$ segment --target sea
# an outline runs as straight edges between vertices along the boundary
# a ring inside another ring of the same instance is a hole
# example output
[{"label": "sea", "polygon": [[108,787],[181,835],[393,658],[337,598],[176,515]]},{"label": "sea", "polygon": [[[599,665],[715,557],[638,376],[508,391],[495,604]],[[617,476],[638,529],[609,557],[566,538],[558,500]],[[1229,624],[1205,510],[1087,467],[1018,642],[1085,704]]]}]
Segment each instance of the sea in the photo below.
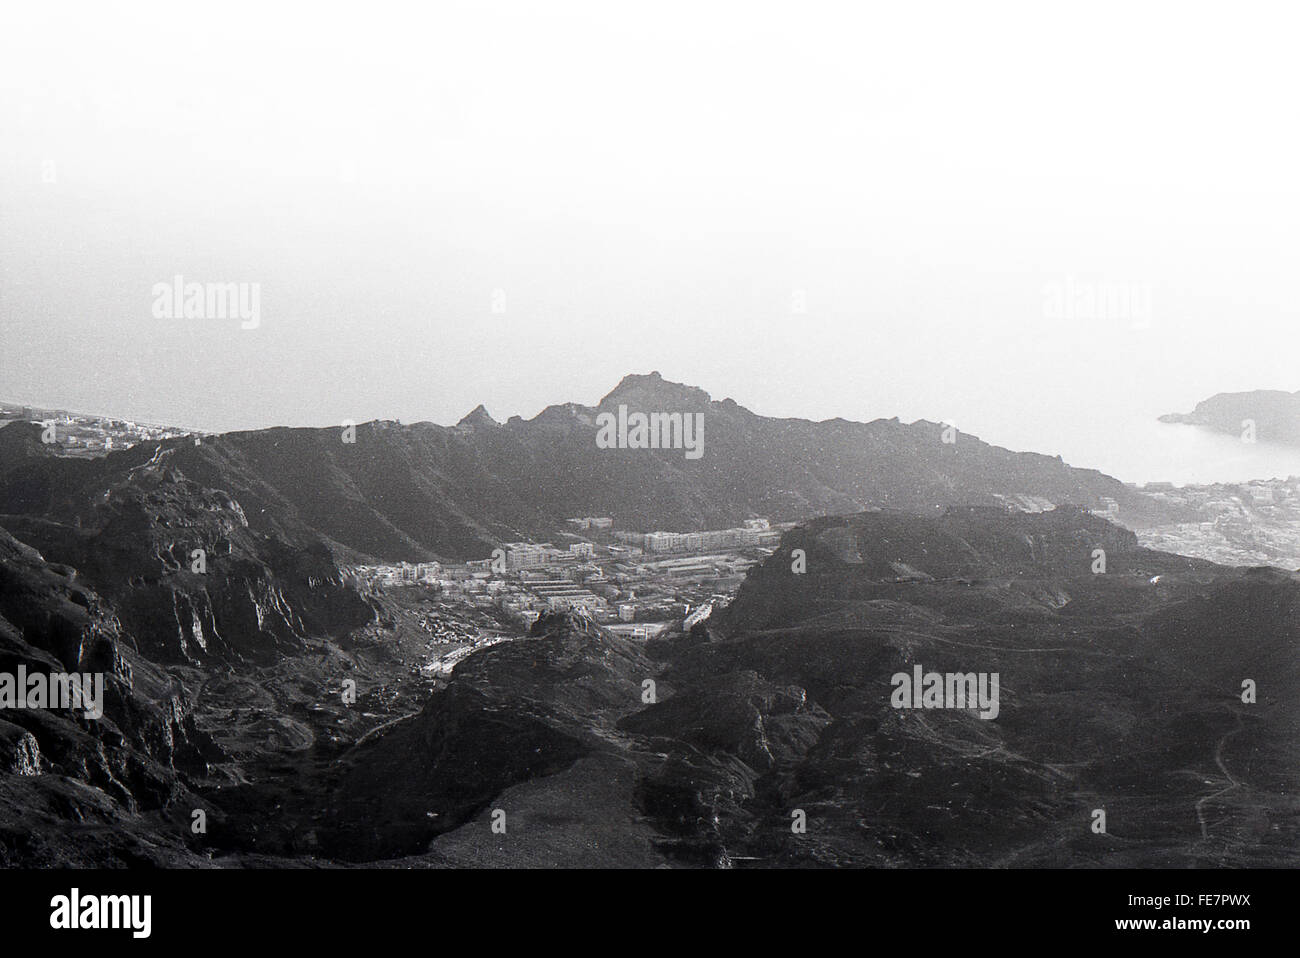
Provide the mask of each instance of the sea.
[{"label": "sea", "polygon": [[1238,437],[1194,425],[1164,423],[1147,418],[1111,423],[1106,428],[1055,437],[1054,448],[1036,450],[1059,455],[1071,466],[1095,469],[1128,483],[1169,482],[1179,486],[1300,476],[1300,447],[1261,441],[1247,442]]}]

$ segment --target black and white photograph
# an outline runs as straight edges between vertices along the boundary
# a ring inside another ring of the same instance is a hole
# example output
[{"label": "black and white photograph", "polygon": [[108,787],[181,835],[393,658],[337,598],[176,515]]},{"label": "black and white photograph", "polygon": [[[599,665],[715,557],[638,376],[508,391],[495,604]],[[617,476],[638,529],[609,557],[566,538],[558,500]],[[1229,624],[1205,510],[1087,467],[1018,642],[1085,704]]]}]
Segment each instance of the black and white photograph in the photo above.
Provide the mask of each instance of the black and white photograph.
[{"label": "black and white photograph", "polygon": [[[970,910],[999,941],[1255,946],[1290,923],[1282,895],[1300,865],[1300,88],[1294,13],[1284,5],[1137,3],[346,2],[14,2],[0,8],[0,913],[10,942],[262,941],[268,914],[341,947],[355,914],[385,908],[385,934],[528,923],[484,902],[525,901],[555,922],[580,899],[610,918],[691,901],[759,928],[804,894],[846,928],[936,923],[935,901]],[[955,921],[924,933],[944,948],[971,940]]]}]

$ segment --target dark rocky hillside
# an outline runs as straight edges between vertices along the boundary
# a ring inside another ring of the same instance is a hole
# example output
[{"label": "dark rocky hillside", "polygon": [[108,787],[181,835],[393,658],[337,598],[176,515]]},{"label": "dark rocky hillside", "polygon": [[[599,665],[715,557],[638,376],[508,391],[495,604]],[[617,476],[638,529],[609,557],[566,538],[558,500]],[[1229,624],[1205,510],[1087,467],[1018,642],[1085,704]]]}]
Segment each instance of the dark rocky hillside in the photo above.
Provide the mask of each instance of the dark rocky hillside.
[{"label": "dark rocky hillside", "polygon": [[[309,531],[350,552],[392,559],[482,558],[496,542],[534,534],[546,537],[569,516],[608,515],[622,528],[687,530],[730,526],[754,516],[793,521],[876,506],[935,513],[954,503],[1034,508],[1034,503],[1098,505],[1102,496],[1115,499],[1126,516],[1144,517],[1160,506],[1095,470],[1071,468],[1055,457],[1007,451],[960,432],[953,443],[943,443],[941,424],[774,419],[756,415],[730,400],[714,401],[702,390],[665,381],[657,374],[627,377],[594,408],[570,403],[549,407],[533,419],[495,423],[481,406],[454,427],[376,422],[356,426],[355,443],[343,442],[343,429],[274,429],[224,434],[197,445],[187,439],[147,444],[93,463],[52,460],[40,450],[36,426],[18,423],[0,432],[0,513],[78,513],[109,474],[154,458],[204,488],[223,491],[241,506],[252,531],[291,538]],[[632,411],[703,414],[703,456],[689,460],[681,449],[599,449],[596,416],[622,406]]]},{"label": "dark rocky hillside", "polygon": [[[346,771],[333,811],[337,852],[345,857],[463,865],[543,864],[747,866],[1127,866],[1295,865],[1300,814],[1296,719],[1300,578],[1277,570],[1234,570],[1139,548],[1131,535],[1074,508],[1043,515],[983,515],[962,509],[936,519],[887,512],[816,521],[789,533],[781,550],[751,574],[734,604],[710,623],[712,633],[653,643],[644,651],[567,615],[540,621],[532,639],[472,657],[420,716],[367,746]],[[971,710],[901,710],[891,707],[891,676],[920,664],[928,671],[1000,673],[1000,713],[986,721]],[[489,815],[499,808],[511,822],[504,836],[490,832]],[[791,572],[791,549],[807,552],[807,573]],[[1241,702],[1244,679],[1258,683],[1258,702]],[[643,679],[656,681],[657,703],[642,702]],[[807,834],[790,831],[796,808],[807,814]],[[1097,808],[1108,816],[1105,835],[1089,829]],[[1106,551],[1106,572],[1092,572],[1097,548]]]},{"label": "dark rocky hillside", "polygon": [[184,784],[183,773],[204,774],[208,762],[220,759],[220,749],[196,727],[189,698],[180,683],[138,654],[107,604],[71,567],[50,563],[0,528],[0,672],[14,675],[20,667],[31,673],[102,673],[104,677],[104,717],[95,721],[72,709],[6,709],[0,713],[0,865],[77,865],[87,867],[140,864],[169,865],[202,863],[203,859],[184,845],[192,810],[203,806]]},{"label": "dark rocky hillside", "polygon": [[[178,446],[142,446],[97,460],[71,460],[44,456],[31,424],[15,423],[0,432],[10,451],[27,446],[26,463],[12,466],[0,480],[0,525],[53,561],[70,566],[115,606],[115,611],[142,651],[159,661],[209,662],[266,661],[301,648],[306,635],[352,629],[374,616],[362,598],[343,583],[332,548],[308,528],[289,519],[254,531],[243,506],[226,491],[199,485],[178,469]],[[202,571],[196,571],[194,551],[202,551]]]},{"label": "dark rocky hillside", "polygon": [[[144,444],[94,460],[52,457],[26,422],[0,429],[0,669],[103,671],[109,684],[102,722],[53,710],[0,711],[0,864],[384,864],[487,866],[1221,866],[1297,864],[1300,578],[1276,569],[1237,569],[1141,548],[1133,534],[1086,511],[1106,495],[1132,517],[1151,502],[1109,478],[1044,457],[1006,452],[966,436],[942,444],[937,424],[773,421],[654,376],[627,378],[599,407],[553,406],[533,420],[496,424],[479,408],[457,427],[368,423],[346,444],[336,430],[285,429]],[[479,649],[438,680],[426,671],[432,633],[455,614],[419,597],[363,593],[339,571],[343,559],[483,555],[496,538],[553,530],[566,515],[610,514],[623,526],[718,527],[755,515],[807,518],[747,578],[734,601],[689,635],[635,643],[569,614],[543,616],[529,635]],[[705,452],[595,449],[595,415],[618,407],[705,413]],[[999,674],[999,714],[985,720],[970,709],[899,710],[891,705],[891,677],[920,665],[926,671]],[[192,835],[187,818],[198,807],[211,813],[212,833]],[[1107,813],[1106,834],[1089,830],[1096,809]],[[807,815],[807,833],[790,831],[794,811]],[[1243,682],[1257,685],[1257,702],[1242,702]]]}]

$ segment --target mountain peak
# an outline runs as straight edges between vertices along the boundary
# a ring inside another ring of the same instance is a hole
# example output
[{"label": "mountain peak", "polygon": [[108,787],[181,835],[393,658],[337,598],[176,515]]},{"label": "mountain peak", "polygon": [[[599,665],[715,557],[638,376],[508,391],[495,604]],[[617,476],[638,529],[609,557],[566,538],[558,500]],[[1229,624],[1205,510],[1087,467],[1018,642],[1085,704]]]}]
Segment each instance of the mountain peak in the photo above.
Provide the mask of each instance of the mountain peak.
[{"label": "mountain peak", "polygon": [[480,403],[477,407],[460,420],[458,424],[459,427],[492,426],[500,425],[491,416],[486,409],[484,405]]},{"label": "mountain peak", "polygon": [[637,407],[645,411],[659,410],[663,411],[704,406],[711,402],[711,397],[702,389],[664,379],[658,371],[653,371],[648,374],[627,374],[615,388],[600,401],[599,407],[603,408],[611,405],[624,404]]}]

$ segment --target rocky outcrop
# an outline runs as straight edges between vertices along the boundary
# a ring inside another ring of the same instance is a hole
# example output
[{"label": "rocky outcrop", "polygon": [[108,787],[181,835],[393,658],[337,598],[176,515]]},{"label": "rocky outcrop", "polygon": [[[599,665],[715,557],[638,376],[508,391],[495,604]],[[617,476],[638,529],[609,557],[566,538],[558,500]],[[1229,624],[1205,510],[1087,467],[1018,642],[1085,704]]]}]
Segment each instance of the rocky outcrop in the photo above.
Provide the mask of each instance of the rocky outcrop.
[{"label": "rocky outcrop", "polygon": [[[213,742],[196,727],[188,697],[179,684],[137,653],[110,606],[70,567],[46,562],[41,555],[0,528],[0,672],[9,676],[75,673],[103,676],[102,718],[87,717],[85,709],[50,702],[39,708],[5,708],[0,714],[0,802],[24,810],[0,830],[0,861],[17,854],[21,824],[41,821],[49,847],[68,849],[79,821],[100,818],[104,828],[139,829],[143,834],[170,815],[177,836],[185,831],[179,819],[199,804],[183,782],[186,771],[200,774],[221,755]],[[142,824],[140,816],[153,816],[154,825]]]},{"label": "rocky outcrop", "polygon": [[620,728],[636,734],[675,739],[704,751],[725,751],[737,757],[751,769],[760,774],[801,759],[831,721],[829,714],[810,700],[806,690],[798,686],[776,686],[751,669],[710,677],[681,691],[663,703],[657,703],[620,721]]},{"label": "rocky outcrop", "polygon": [[[813,522],[788,534],[780,551],[751,573],[733,605],[709,619],[714,642],[695,646],[675,658],[662,677],[683,687],[752,668],[773,685],[795,684],[830,717],[811,746],[778,762],[744,810],[769,822],[797,807],[818,824],[801,840],[787,829],[759,828],[730,847],[772,864],[1051,865],[1293,864],[1291,795],[1297,786],[1296,721],[1280,703],[1295,698],[1300,638],[1300,577],[1277,570],[1235,570],[1137,547],[1130,535],[1078,510],[1031,516],[994,516],[959,510],[938,520],[878,513]],[[921,665],[925,672],[1000,675],[1000,709],[995,719],[981,719],[972,708],[896,709],[892,677]],[[1088,840],[1087,814],[1104,807],[1123,844]],[[689,740],[709,728],[699,715],[673,723]],[[792,548],[807,550],[806,573],[791,571]],[[745,742],[722,747],[716,734],[708,743],[736,755]],[[1096,548],[1105,551],[1105,568],[1096,565]]]},{"label": "rocky outcrop", "polygon": [[24,776],[32,776],[39,775],[41,762],[39,744],[35,737],[29,732],[9,722],[0,720],[0,773]]},{"label": "rocky outcrop", "polygon": [[[10,531],[54,560],[77,568],[85,581],[113,603],[124,626],[144,653],[155,660],[190,663],[265,661],[300,650],[306,635],[345,631],[369,620],[374,614],[362,597],[345,583],[329,546],[308,532],[252,531],[245,509],[227,493],[195,483],[173,465],[174,450],[158,450],[147,460],[134,448],[117,457],[109,457],[65,474],[66,460],[36,459],[4,488],[0,507],[33,506],[32,511],[0,517]],[[44,491],[26,499],[14,491],[16,486]]]},{"label": "rocky outcrop", "polygon": [[435,836],[463,824],[506,788],[568,769],[580,758],[610,747],[607,739],[618,716],[639,707],[642,681],[656,669],[635,644],[606,632],[580,617],[565,613],[540,617],[530,637],[482,650],[459,663],[448,688],[432,698],[420,714],[392,729],[357,755],[347,771],[321,842],[328,851],[348,858],[371,859],[422,851]]},{"label": "rocky outcrop", "polygon": [[1199,403],[1190,414],[1171,413],[1159,417],[1161,422],[1197,425],[1254,441],[1282,443],[1294,445],[1300,444],[1300,391],[1290,393],[1279,390],[1258,390],[1249,392],[1221,393]]}]

